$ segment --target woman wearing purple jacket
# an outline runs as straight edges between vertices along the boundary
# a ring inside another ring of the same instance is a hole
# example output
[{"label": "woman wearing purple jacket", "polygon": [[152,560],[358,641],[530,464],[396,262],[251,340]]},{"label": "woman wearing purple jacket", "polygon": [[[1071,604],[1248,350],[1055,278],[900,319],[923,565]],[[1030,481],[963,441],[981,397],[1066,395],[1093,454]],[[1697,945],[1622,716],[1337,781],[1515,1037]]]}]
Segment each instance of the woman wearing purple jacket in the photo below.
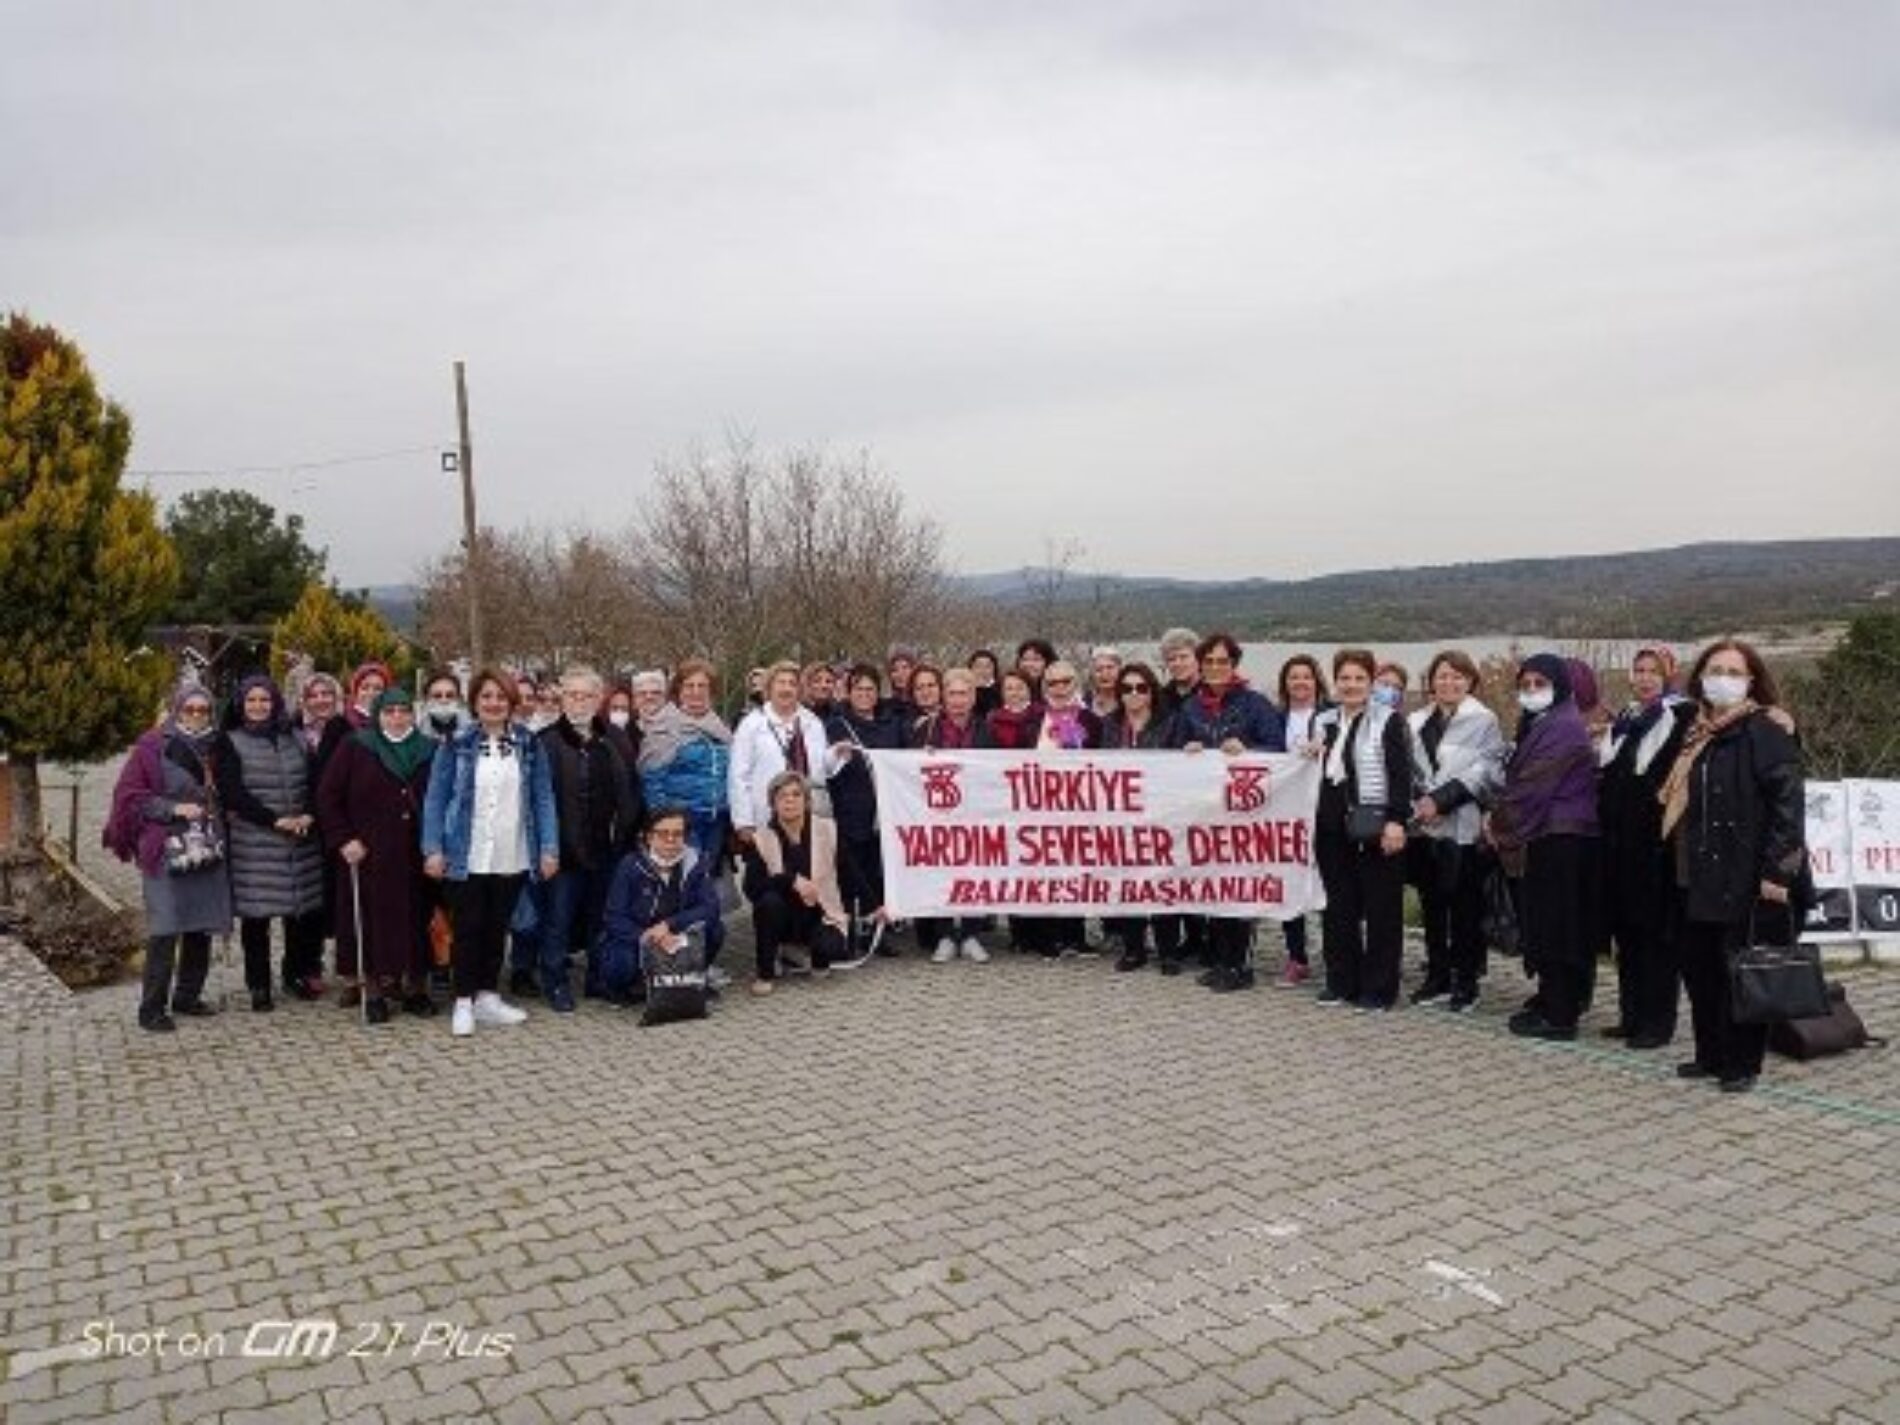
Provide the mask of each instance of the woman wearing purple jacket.
[{"label": "woman wearing purple jacket", "polygon": [[1595,750],[1572,690],[1571,671],[1562,657],[1544,652],[1523,661],[1518,676],[1518,701],[1523,714],[1500,798],[1487,827],[1507,872],[1519,880],[1525,968],[1538,977],[1538,988],[1528,1004],[1509,1021],[1512,1034],[1555,1041],[1575,1039],[1579,1017],[1589,1005],[1594,986],[1599,848]]}]

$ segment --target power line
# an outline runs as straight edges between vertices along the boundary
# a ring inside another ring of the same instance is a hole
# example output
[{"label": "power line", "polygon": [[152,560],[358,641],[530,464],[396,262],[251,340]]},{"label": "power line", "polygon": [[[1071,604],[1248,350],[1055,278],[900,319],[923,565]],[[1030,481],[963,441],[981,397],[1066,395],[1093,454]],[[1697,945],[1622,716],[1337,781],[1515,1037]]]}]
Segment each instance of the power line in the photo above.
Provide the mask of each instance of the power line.
[{"label": "power line", "polygon": [[437,444],[360,454],[267,465],[250,465],[219,468],[145,468],[127,469],[126,475],[136,478],[232,478],[263,476],[289,476],[317,470],[377,462],[423,454],[439,454],[447,447]]}]

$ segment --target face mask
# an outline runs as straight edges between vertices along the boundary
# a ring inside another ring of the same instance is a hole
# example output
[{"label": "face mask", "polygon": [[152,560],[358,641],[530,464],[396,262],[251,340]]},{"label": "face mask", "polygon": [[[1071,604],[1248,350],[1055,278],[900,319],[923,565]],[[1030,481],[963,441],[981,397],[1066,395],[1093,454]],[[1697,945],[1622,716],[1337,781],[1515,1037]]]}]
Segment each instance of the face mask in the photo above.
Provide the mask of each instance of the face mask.
[{"label": "face mask", "polygon": [[1532,691],[1519,691],[1518,700],[1521,710],[1530,713],[1540,713],[1551,707],[1554,701],[1554,690],[1549,688]]},{"label": "face mask", "polygon": [[609,720],[612,725],[618,728],[624,728],[628,726],[631,720],[631,714],[627,709],[617,709],[609,711]]},{"label": "face mask", "polygon": [[1384,684],[1375,684],[1371,692],[1371,699],[1376,705],[1395,709],[1402,705],[1403,695],[1400,690]]},{"label": "face mask", "polygon": [[454,700],[434,700],[427,704],[427,716],[437,728],[444,730],[451,729],[459,721],[462,709],[460,703]]},{"label": "face mask", "polygon": [[1725,708],[1735,706],[1745,699],[1748,693],[1750,682],[1748,676],[1726,675],[1711,675],[1705,677],[1702,684],[1704,696],[1712,706]]},{"label": "face mask", "polygon": [[684,846],[674,851],[668,852],[649,846],[649,858],[655,866],[663,870],[669,870],[678,865],[684,860],[686,852]]}]

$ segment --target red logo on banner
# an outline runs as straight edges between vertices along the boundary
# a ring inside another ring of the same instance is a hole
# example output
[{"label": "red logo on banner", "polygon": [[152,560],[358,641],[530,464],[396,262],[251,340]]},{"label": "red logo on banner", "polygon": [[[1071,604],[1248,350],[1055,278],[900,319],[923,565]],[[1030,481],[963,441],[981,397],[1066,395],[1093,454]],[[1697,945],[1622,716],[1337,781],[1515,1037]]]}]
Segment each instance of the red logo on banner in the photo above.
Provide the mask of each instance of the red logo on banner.
[{"label": "red logo on banner", "polygon": [[1229,765],[1227,769],[1227,784],[1225,790],[1225,804],[1228,811],[1243,813],[1259,811],[1267,805],[1269,798],[1267,768]]},{"label": "red logo on banner", "polygon": [[961,770],[960,765],[952,763],[925,765],[922,769],[926,806],[935,811],[952,811],[962,803],[962,793],[957,781]]}]

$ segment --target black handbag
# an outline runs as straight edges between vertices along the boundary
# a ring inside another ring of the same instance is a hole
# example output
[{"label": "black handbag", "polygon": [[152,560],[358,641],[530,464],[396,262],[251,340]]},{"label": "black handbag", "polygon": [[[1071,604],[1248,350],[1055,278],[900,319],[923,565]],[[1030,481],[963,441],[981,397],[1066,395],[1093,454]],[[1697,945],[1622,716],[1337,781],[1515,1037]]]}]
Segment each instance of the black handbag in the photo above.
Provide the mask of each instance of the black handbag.
[{"label": "black handbag", "polygon": [[1748,943],[1730,952],[1728,964],[1732,1021],[1738,1024],[1765,1025],[1824,1017],[1830,1013],[1830,1003],[1818,947],[1792,940],[1784,945],[1755,943],[1754,918],[1750,916]]},{"label": "black handbag", "polygon": [[1385,808],[1374,805],[1354,805],[1348,809],[1345,828],[1348,839],[1355,844],[1364,844],[1379,841],[1387,821]]},{"label": "black handbag", "polygon": [[1500,862],[1494,858],[1488,858],[1482,889],[1482,932],[1486,945],[1502,955],[1514,957],[1520,954],[1520,931],[1509,879]]}]

